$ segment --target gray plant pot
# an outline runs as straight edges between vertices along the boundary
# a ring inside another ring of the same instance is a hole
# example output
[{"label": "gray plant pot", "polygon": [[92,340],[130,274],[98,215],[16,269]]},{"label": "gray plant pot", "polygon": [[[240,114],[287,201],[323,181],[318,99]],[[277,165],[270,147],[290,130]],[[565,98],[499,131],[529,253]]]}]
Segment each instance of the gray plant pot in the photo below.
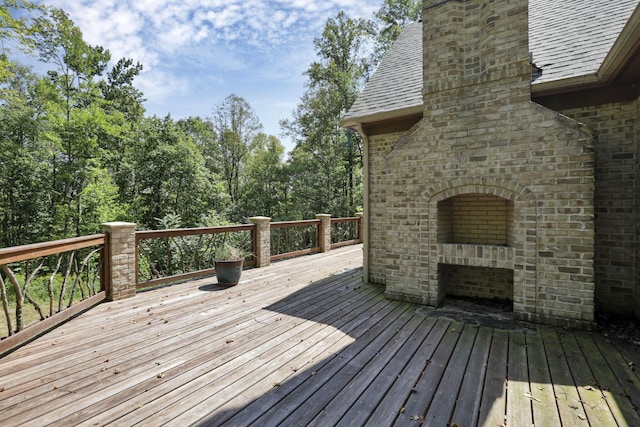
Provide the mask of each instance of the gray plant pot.
[{"label": "gray plant pot", "polygon": [[227,260],[215,260],[215,266],[216,276],[219,284],[225,286],[234,286],[238,284],[241,276],[243,265],[243,260],[235,260],[231,261]]}]

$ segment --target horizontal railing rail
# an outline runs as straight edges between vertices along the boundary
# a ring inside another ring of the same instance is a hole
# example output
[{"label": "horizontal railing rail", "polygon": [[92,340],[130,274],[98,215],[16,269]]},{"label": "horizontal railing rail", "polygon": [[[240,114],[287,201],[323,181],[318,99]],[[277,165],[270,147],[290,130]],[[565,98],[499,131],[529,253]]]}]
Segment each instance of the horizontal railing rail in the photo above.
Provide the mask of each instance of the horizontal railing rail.
[{"label": "horizontal railing rail", "polygon": [[3,315],[0,319],[0,355],[28,341],[105,299],[105,286],[104,282],[106,265],[105,247],[108,237],[104,234],[86,236],[0,249],[0,297]]},{"label": "horizontal railing rail", "polygon": [[141,289],[203,276],[215,274],[214,262],[218,251],[228,244],[238,247],[244,252],[250,254],[245,260],[244,267],[251,267],[255,265],[255,224],[243,224],[241,225],[163,230],[135,231],[136,247],[136,288]]},{"label": "horizontal railing rail", "polygon": [[316,219],[314,220],[288,221],[270,223],[270,260],[275,261],[283,259],[321,252],[320,239],[320,232],[321,220]]},{"label": "horizontal railing rail", "polygon": [[246,253],[244,267],[267,267],[271,261],[328,251],[333,248],[362,242],[362,217],[331,219],[329,214],[320,214],[311,220],[273,222],[267,217],[252,217],[249,224],[180,229],[135,231],[135,223],[117,222],[102,224],[105,234],[101,234],[0,249],[0,300],[2,307],[0,322],[0,356],[6,353],[105,299],[116,300],[135,295],[136,290],[215,274],[216,253],[228,243]]},{"label": "horizontal railing rail", "polygon": [[361,243],[362,239],[360,228],[361,221],[359,217],[350,217],[346,218],[331,218],[331,248],[334,249],[339,247]]}]

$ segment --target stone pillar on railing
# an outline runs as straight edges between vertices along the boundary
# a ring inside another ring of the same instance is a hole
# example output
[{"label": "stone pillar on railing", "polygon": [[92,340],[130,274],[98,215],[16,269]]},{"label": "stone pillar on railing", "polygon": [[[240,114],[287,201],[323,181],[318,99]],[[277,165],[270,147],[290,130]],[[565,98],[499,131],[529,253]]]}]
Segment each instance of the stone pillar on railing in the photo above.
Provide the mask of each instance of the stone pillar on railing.
[{"label": "stone pillar on railing", "polygon": [[329,252],[331,248],[331,214],[317,214],[316,218],[321,220],[318,238],[321,253],[322,252]]},{"label": "stone pillar on railing", "polygon": [[357,233],[359,243],[363,243],[364,239],[364,214],[361,212],[359,212],[354,215],[359,219],[357,225]]},{"label": "stone pillar on railing", "polygon": [[108,257],[105,261],[107,262],[105,286],[106,298],[113,301],[122,299],[134,296],[136,292],[136,258],[135,223],[116,222],[102,224],[103,233],[108,234]]},{"label": "stone pillar on railing", "polygon": [[271,217],[258,216],[260,217],[252,217],[248,219],[251,223],[256,225],[256,233],[255,237],[256,241],[255,248],[256,268],[270,266],[270,223]]}]

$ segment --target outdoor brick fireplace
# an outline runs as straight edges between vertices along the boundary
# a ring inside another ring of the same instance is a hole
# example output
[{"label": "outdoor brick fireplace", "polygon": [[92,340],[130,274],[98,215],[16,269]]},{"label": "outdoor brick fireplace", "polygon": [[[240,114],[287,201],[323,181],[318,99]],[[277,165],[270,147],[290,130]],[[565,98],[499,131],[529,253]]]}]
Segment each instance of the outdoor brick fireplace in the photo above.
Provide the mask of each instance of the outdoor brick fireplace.
[{"label": "outdoor brick fireplace", "polygon": [[[530,87],[532,74],[528,44],[528,4],[526,0],[464,2],[425,0],[422,27],[422,114],[408,132],[394,131],[398,122],[380,121],[377,129],[369,128],[367,139],[367,212],[368,232],[365,258],[370,260],[365,270],[370,281],[384,284],[387,297],[437,306],[449,297],[497,298],[511,301],[514,318],[551,324],[589,327],[594,317],[594,135],[586,126],[531,101]],[[395,65],[409,61],[404,50],[397,58],[390,54]],[[404,37],[414,37],[410,28]]]},{"label": "outdoor brick fireplace", "polygon": [[465,296],[481,298],[494,298],[513,301],[513,272],[514,268],[513,255],[513,220],[514,204],[512,200],[493,195],[478,193],[470,193],[450,197],[437,203],[437,235],[438,285],[439,293],[448,296]]}]

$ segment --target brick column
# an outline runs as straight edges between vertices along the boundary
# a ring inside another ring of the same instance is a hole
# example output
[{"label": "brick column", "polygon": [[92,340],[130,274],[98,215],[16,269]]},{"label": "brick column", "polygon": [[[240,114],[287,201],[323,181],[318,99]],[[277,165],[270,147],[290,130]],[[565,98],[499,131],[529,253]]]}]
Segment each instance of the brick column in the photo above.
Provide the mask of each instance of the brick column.
[{"label": "brick column", "polygon": [[361,212],[359,212],[354,215],[359,219],[357,226],[357,230],[358,234],[357,236],[360,243],[363,243],[364,239],[364,214]]},{"label": "brick column", "polygon": [[102,228],[104,233],[108,234],[107,253],[107,257],[106,261],[108,266],[105,270],[107,275],[105,282],[106,299],[113,301],[135,296],[136,290],[136,266],[135,223],[118,222],[102,223]]},{"label": "brick column", "polygon": [[255,236],[256,242],[255,246],[256,268],[270,266],[270,217],[258,216],[260,217],[252,217],[248,219],[251,223],[256,225],[256,234]]},{"label": "brick column", "polygon": [[317,214],[315,219],[320,219],[321,221],[318,238],[318,242],[320,247],[321,252],[329,252],[331,248],[331,214]]}]

